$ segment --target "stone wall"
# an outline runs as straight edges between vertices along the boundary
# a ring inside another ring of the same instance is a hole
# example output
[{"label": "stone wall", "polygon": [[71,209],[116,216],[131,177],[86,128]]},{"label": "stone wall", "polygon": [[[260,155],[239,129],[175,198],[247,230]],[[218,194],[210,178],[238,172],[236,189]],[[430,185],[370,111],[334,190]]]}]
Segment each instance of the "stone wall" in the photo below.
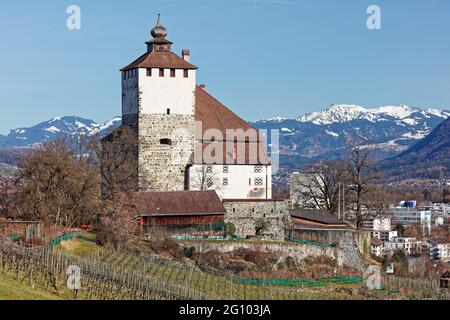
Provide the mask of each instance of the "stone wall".
[{"label": "stone wall", "polygon": [[367,240],[367,235],[368,233],[370,238],[370,233],[353,231],[354,230],[295,230],[290,232],[290,237],[297,239],[320,242],[326,244],[332,244],[343,250],[343,259],[345,259],[346,263],[354,268],[362,271],[366,269],[366,262],[364,261],[365,253],[364,245]]},{"label": "stone wall", "polygon": [[[139,114],[139,161],[139,191],[180,191],[185,189],[186,175],[187,166],[191,161],[194,150],[194,116],[177,114],[170,115],[162,114]],[[170,139],[172,145],[161,144],[159,139]]]},{"label": "stone wall", "polygon": [[337,247],[321,247],[312,245],[291,243],[265,242],[256,243],[250,242],[240,242],[236,241],[232,242],[219,242],[197,241],[187,241],[180,243],[185,247],[194,247],[196,251],[202,253],[212,251],[217,251],[225,253],[234,251],[240,249],[246,249],[258,251],[282,253],[285,257],[291,257],[298,263],[307,258],[308,257],[315,257],[326,256],[336,261],[338,266],[345,266],[350,267],[362,272],[366,272],[366,266],[361,257],[357,255],[353,249]]},{"label": "stone wall", "polygon": [[225,216],[225,223],[233,223],[236,228],[236,235],[245,238],[256,237],[256,228],[258,220],[265,221],[267,224],[267,230],[262,231],[258,236],[264,239],[279,240],[284,240],[285,236],[284,220],[285,216],[288,212],[286,203],[283,201],[275,201],[269,200],[265,201],[257,200],[259,201],[244,200],[242,201],[225,201],[224,206],[227,212]]}]

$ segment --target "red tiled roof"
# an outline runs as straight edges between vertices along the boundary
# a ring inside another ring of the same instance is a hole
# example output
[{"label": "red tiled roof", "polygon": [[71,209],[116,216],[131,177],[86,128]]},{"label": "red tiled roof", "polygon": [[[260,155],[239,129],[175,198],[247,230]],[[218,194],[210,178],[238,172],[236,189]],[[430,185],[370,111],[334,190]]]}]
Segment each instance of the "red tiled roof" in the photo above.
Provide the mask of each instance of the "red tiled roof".
[{"label": "red tiled roof", "polygon": [[174,53],[170,51],[152,51],[144,54],[129,65],[121,69],[120,71],[125,71],[138,68],[164,68],[171,69],[169,68],[178,69],[197,69],[197,67],[191,64]]},{"label": "red tiled roof", "polygon": [[[208,164],[255,164],[270,165],[271,161],[263,147],[261,142],[262,140],[258,130],[253,127],[234,113],[202,88],[197,86],[195,92],[195,121],[201,121],[201,129],[197,127],[195,131],[195,137],[197,142],[195,146],[195,153],[202,152],[214,142],[218,151],[222,147],[222,159]],[[205,137],[205,132],[211,129],[221,132],[222,137],[214,137],[216,141],[210,142],[209,137]],[[235,132],[237,136],[227,137],[227,130],[240,130]],[[196,156],[193,162],[198,164],[205,161],[199,161]],[[237,154],[233,159],[233,148],[236,150]],[[250,152],[252,152],[257,151],[255,155],[250,156]],[[226,150],[229,142],[231,145]],[[245,151],[244,155],[240,156],[243,151]],[[213,157],[216,152],[212,152]]]},{"label": "red tiled roof", "polygon": [[385,243],[383,241],[377,238],[371,238],[370,243],[371,245],[376,246],[381,246]]},{"label": "red tiled roof", "polygon": [[220,199],[214,190],[208,190],[206,191],[186,191],[164,192],[148,192],[136,193],[135,196],[134,203],[138,211],[141,216],[150,215],[202,215],[225,214],[225,209]]},{"label": "red tiled roof", "polygon": [[[196,139],[200,141],[203,137],[206,130],[213,129],[218,129],[222,133],[224,140],[226,137],[226,129],[241,129],[245,130],[252,129],[252,126],[238,116],[215,98],[197,85],[195,92],[195,120],[202,122],[202,131],[196,131]],[[238,141],[245,141],[245,137],[238,136]],[[255,140],[250,138],[250,141]]]}]

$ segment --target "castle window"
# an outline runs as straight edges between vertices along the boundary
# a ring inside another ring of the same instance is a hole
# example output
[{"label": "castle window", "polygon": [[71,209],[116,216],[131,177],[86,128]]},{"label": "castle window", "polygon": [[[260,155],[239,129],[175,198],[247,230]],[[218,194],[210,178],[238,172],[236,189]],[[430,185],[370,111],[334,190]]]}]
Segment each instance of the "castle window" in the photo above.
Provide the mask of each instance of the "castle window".
[{"label": "castle window", "polygon": [[213,173],[213,169],[212,166],[207,166],[206,171],[206,173],[211,174]]},{"label": "castle window", "polygon": [[159,77],[164,77],[164,70],[165,69],[161,68],[159,70]]},{"label": "castle window", "polygon": [[223,168],[223,173],[228,173],[229,171],[229,167],[226,165],[224,165]]},{"label": "castle window", "polygon": [[185,69],[184,68],[183,73],[184,78],[188,78],[189,73],[188,70],[189,69]]},{"label": "castle window", "polygon": [[152,75],[152,69],[151,68],[147,68],[146,71],[146,73],[147,77],[151,77]]},{"label": "castle window", "polygon": [[223,178],[223,186],[228,186],[228,178]]},{"label": "castle window", "polygon": [[163,145],[170,145],[171,147],[172,143],[172,140],[167,138],[163,138],[165,139],[160,139],[160,144]]},{"label": "castle window", "polygon": [[123,80],[127,79],[126,78],[126,72],[123,72]]},{"label": "castle window", "polygon": [[175,77],[175,69],[170,69],[170,77]]},{"label": "castle window", "polygon": [[263,186],[263,179],[261,178],[255,178],[255,186]]},{"label": "castle window", "polygon": [[169,107],[168,109],[167,107],[167,115],[170,115],[170,111],[171,112]]},{"label": "castle window", "polygon": [[261,165],[258,165],[254,166],[254,173],[262,173],[263,167]]},{"label": "castle window", "polygon": [[232,212],[235,213],[236,212],[235,208],[232,208]]}]

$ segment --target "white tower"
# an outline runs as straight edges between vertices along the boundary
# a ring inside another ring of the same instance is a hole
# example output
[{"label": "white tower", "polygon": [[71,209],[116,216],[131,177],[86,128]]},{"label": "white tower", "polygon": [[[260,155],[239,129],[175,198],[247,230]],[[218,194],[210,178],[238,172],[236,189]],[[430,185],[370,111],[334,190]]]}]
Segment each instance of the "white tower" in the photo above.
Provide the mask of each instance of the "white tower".
[{"label": "white tower", "polygon": [[158,20],[151,32],[153,39],[147,42],[147,52],[126,67],[122,69],[122,108],[123,124],[132,128],[138,134],[138,187],[140,191],[176,191],[185,189],[186,181],[186,167],[190,163],[194,149],[195,98],[196,78],[196,71],[197,67],[189,63],[189,50],[184,50],[181,58],[171,51],[172,42],[166,39],[167,29],[160,24],[160,14]]}]

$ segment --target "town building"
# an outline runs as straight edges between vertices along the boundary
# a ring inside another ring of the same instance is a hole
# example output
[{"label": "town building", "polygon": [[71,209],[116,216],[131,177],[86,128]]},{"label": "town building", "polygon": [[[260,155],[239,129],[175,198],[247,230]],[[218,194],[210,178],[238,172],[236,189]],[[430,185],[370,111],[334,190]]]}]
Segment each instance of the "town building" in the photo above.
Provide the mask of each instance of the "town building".
[{"label": "town building", "polygon": [[384,250],[384,242],[376,238],[371,238],[370,244],[371,248],[371,253],[376,256],[380,256],[383,254]]},{"label": "town building", "polygon": [[382,241],[392,241],[392,239],[398,237],[398,232],[396,231],[372,231],[371,233],[371,237],[374,238],[378,239]]},{"label": "town building", "polygon": [[376,217],[368,219],[363,219],[363,229],[371,231],[371,238],[376,239],[383,241],[391,241],[393,238],[398,236],[398,232],[392,230],[392,217],[388,216],[381,217]]},{"label": "town building", "polygon": [[423,234],[431,234],[431,215],[432,217],[431,211],[427,210],[420,210],[413,208],[402,206],[398,206],[390,209],[390,214],[391,212],[393,223],[400,224],[404,226],[408,226],[416,224],[420,225],[422,230]]},{"label": "town building", "polygon": [[431,260],[435,261],[450,262],[450,241],[447,239],[435,239],[433,240],[427,240],[424,244],[428,251]]},{"label": "town building", "polygon": [[398,237],[394,238],[390,241],[388,241],[384,242],[384,249],[386,253],[388,253],[393,254],[394,252],[399,250],[404,251],[406,255],[420,254],[421,252],[421,247],[422,241],[418,241],[414,238],[410,238]]},{"label": "town building", "polygon": [[168,30],[161,24],[159,14],[157,22],[151,31],[152,39],[146,42],[147,51],[133,62],[122,69],[122,124],[132,128],[137,135],[137,187],[140,192],[164,192],[190,190],[215,190],[221,199],[272,199],[271,162],[264,148],[263,136],[255,129],[207,92],[204,85],[197,85],[196,80],[197,67],[191,63],[191,52],[185,48],[179,56],[172,51],[172,42],[166,38]]}]

